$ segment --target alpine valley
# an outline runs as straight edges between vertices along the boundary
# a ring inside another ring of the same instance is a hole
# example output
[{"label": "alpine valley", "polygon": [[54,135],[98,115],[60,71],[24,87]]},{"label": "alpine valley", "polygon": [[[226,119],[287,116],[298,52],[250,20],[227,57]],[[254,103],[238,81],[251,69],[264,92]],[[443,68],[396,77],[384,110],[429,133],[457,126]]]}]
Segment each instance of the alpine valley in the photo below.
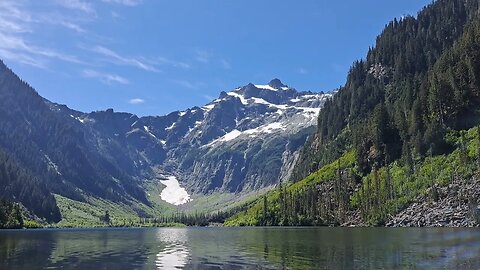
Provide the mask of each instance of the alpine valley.
[{"label": "alpine valley", "polygon": [[300,150],[309,135],[313,135],[319,111],[327,99],[333,96],[329,93],[299,92],[276,79],[265,85],[248,84],[228,92],[222,92],[218,98],[202,107],[173,112],[165,116],[139,117],[129,113],[115,112],[111,109],[89,113],[78,112],[43,98],[31,87],[20,79],[2,63],[0,67],[0,176],[0,197],[21,203],[28,211],[32,218],[56,223],[60,226],[91,226],[101,224],[106,210],[112,221],[124,224],[128,220],[164,216],[179,210],[187,212],[220,210],[270,189],[280,182],[287,182],[298,159]]},{"label": "alpine valley", "polygon": [[211,222],[234,226],[455,226],[480,226],[480,0],[436,0],[414,16],[405,16],[388,23],[365,58],[353,63],[344,86],[326,93],[298,91],[275,78],[266,85],[249,84],[221,93],[218,98],[203,106],[159,116],[138,117],[133,114],[109,110],[87,113],[79,112],[45,99],[4,65],[0,63],[0,197],[20,204],[3,207],[14,220],[21,215],[41,223],[62,226],[130,225],[139,220],[154,224],[172,222],[197,225]]}]

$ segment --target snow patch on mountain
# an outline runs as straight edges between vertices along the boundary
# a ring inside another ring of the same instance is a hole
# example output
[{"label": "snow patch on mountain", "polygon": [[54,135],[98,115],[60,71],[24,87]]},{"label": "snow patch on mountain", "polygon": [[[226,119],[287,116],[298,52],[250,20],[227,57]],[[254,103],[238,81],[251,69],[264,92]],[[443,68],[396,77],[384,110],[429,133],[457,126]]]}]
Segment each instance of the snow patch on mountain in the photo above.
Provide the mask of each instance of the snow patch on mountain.
[{"label": "snow patch on mountain", "polygon": [[164,129],[167,130],[171,130],[176,126],[176,122],[175,122],[173,123],[172,124],[172,125]]},{"label": "snow patch on mountain", "polygon": [[254,85],[256,88],[268,90],[273,91],[277,91],[278,89],[271,87],[273,86],[267,85]]},{"label": "snow patch on mountain", "polygon": [[149,127],[145,126],[144,125],[144,129],[146,133],[158,141],[161,141],[151,132],[150,131]]},{"label": "snow patch on mountain", "polygon": [[218,143],[231,141],[243,135],[247,135],[250,138],[256,137],[256,135],[261,134],[269,134],[273,133],[278,130],[286,130],[286,128],[283,124],[278,122],[274,122],[269,124],[260,126],[256,128],[250,129],[244,131],[240,131],[236,129],[232,130],[232,131],[227,133],[223,136],[213,141],[206,145],[207,146],[212,146]]},{"label": "snow patch on mountain", "polygon": [[202,108],[206,110],[207,111],[212,110],[215,106],[217,104],[209,104],[202,107]]},{"label": "snow patch on mountain", "polygon": [[242,95],[235,92],[228,92],[227,95],[239,98],[241,102],[243,105],[247,105],[248,103],[247,99],[244,99],[246,98]]},{"label": "snow patch on mountain", "polygon": [[189,195],[185,189],[181,187],[176,177],[174,176],[169,176],[168,175],[167,180],[160,180],[161,183],[166,186],[162,191],[160,195],[161,199],[167,202],[168,203],[175,205],[181,205],[191,201],[190,195]]},{"label": "snow patch on mountain", "polygon": [[286,129],[281,123],[275,122],[277,123],[272,123],[261,127],[245,131],[246,134],[263,133],[271,133],[275,130],[282,129],[280,130],[284,130]]},{"label": "snow patch on mountain", "polygon": [[49,170],[52,169],[59,175],[62,175],[59,170],[58,166],[52,161],[48,155],[44,154],[45,159],[46,158],[48,165]]},{"label": "snow patch on mountain", "polygon": [[218,140],[221,141],[230,141],[236,138],[240,135],[242,134],[242,132],[238,130],[236,130],[236,129],[226,134]]}]

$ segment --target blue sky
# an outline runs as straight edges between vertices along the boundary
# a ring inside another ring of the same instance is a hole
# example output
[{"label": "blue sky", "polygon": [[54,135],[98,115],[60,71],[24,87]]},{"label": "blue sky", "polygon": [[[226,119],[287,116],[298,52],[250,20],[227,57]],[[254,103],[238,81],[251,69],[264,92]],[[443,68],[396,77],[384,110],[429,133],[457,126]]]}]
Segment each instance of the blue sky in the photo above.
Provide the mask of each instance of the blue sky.
[{"label": "blue sky", "polygon": [[362,0],[327,1],[323,0],[246,0],[242,1],[226,0],[91,0],[0,0],[0,58],[44,97],[78,110],[87,112],[112,108],[116,111],[126,111],[141,115],[160,115],[194,106],[200,106],[217,97],[219,93],[251,82],[261,84],[278,77],[285,83],[300,90],[328,91],[344,84],[347,72],[353,61],[364,57],[385,24],[394,18],[409,14],[413,14],[432,1],[420,0]]}]

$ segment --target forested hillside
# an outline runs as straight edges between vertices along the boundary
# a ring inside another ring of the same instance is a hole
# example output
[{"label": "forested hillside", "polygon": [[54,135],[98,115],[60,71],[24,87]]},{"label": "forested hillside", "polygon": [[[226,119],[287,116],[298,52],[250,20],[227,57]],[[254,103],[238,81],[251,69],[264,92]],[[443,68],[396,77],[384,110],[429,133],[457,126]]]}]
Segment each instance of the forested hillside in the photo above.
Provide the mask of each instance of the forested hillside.
[{"label": "forested hillside", "polygon": [[250,84],[221,93],[219,97],[204,106],[173,112],[167,115],[138,117],[132,113],[115,112],[111,109],[86,113],[73,110],[64,105],[57,104],[44,98],[0,61],[0,197],[21,204],[31,216],[47,223],[57,223],[61,226],[93,226],[108,209],[114,221],[122,223],[123,219],[154,218],[159,215],[166,215],[175,210],[161,195],[166,186],[160,181],[170,177],[178,179],[179,184],[187,194],[198,197],[186,206],[191,211],[212,211],[224,208],[259,191],[269,189],[279,181],[287,181],[306,139],[315,132],[316,118],[325,101],[332,97],[331,93],[299,91],[282,83],[278,78],[265,85]]},{"label": "forested hillside", "polygon": [[[294,184],[271,193],[256,204],[257,211],[243,212],[228,222],[232,225],[259,225],[369,224],[374,225],[385,224],[390,218],[422,195],[429,193],[432,200],[438,200],[437,188],[458,179],[465,181],[473,177],[478,168],[479,138],[476,127],[480,122],[480,40],[479,1],[439,0],[428,6],[415,17],[409,16],[390,22],[376,40],[376,46],[370,49],[365,60],[355,62],[349,72],[345,86],[340,89],[335,97],[327,102],[319,115],[317,133],[304,148],[292,178]],[[478,199],[466,194],[461,204],[474,208],[478,203]],[[278,213],[273,209],[285,209],[289,202],[293,203],[289,215],[272,217],[271,213]],[[336,165],[336,174],[331,170]]]},{"label": "forested hillside", "polygon": [[[30,172],[20,167],[0,149],[0,198],[21,202],[26,207],[32,210],[33,213],[38,216],[44,217],[49,220],[60,220],[60,213],[53,196],[48,191],[45,184],[41,183],[39,179],[34,177]],[[5,202],[2,206],[3,207],[9,206]]]},{"label": "forested hillside", "polygon": [[0,200],[0,228],[21,228],[24,226],[23,215],[22,217],[22,212],[18,204],[15,204],[10,202],[6,200]]},{"label": "forested hillside", "polygon": [[35,215],[50,222],[57,222],[62,218],[53,194],[59,194],[80,201],[84,199],[84,195],[96,196],[111,200],[124,201],[133,198],[148,203],[143,192],[133,178],[124,171],[127,167],[116,164],[109,154],[113,152],[118,154],[120,147],[114,143],[110,143],[107,149],[96,150],[104,145],[94,141],[96,137],[100,142],[101,136],[94,136],[94,131],[86,129],[73,117],[79,113],[62,106],[59,106],[47,101],[3,64],[3,61],[0,66],[0,197],[21,203]]}]

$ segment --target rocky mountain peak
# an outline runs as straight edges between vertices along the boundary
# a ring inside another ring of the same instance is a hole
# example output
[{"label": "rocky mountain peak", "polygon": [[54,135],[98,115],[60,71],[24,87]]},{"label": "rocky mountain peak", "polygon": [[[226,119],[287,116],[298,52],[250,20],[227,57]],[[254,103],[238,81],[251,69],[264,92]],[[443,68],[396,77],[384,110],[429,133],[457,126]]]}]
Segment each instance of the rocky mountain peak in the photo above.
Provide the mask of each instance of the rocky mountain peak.
[{"label": "rocky mountain peak", "polygon": [[281,89],[287,87],[287,86],[282,83],[280,79],[277,78],[273,79],[267,84],[273,88],[277,89]]}]

